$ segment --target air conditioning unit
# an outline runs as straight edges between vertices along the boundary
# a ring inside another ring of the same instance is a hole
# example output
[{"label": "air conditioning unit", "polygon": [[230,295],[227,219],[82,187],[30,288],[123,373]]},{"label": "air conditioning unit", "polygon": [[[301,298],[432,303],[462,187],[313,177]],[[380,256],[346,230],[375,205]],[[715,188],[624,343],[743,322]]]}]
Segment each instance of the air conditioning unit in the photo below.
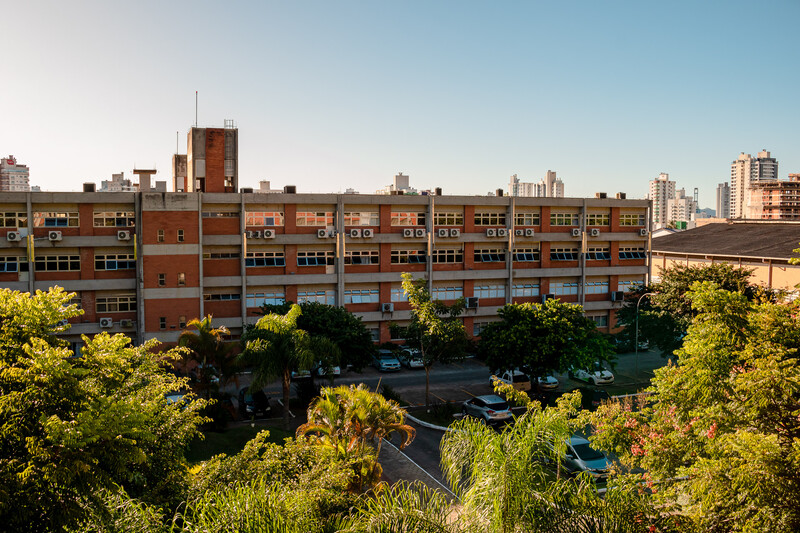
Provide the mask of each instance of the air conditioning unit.
[{"label": "air conditioning unit", "polygon": [[420,238],[424,238],[426,235],[426,230],[423,228],[418,228],[414,230],[414,236]]},{"label": "air conditioning unit", "polygon": [[489,237],[496,237],[497,235],[497,230],[492,228],[488,228],[490,229],[486,229],[486,236]]},{"label": "air conditioning unit", "polygon": [[508,230],[505,228],[499,228],[501,229],[497,229],[497,236],[500,237],[504,237],[508,236]]},{"label": "air conditioning unit", "polygon": [[133,327],[134,323],[134,321],[130,319],[124,319],[119,321],[120,325],[120,326],[124,328],[128,328]]},{"label": "air conditioning unit", "polygon": [[525,232],[525,230],[521,229],[516,229],[514,232],[515,236],[524,236]]},{"label": "air conditioning unit", "polygon": [[643,228],[639,230],[639,235],[645,237],[643,236],[647,236],[649,232],[648,231],[646,228]]},{"label": "air conditioning unit", "polygon": [[257,239],[262,237],[262,235],[261,231],[247,231],[247,238],[252,239]]},{"label": "air conditioning unit", "polygon": [[329,234],[328,235],[328,230],[324,229],[321,229],[317,230],[317,237],[321,239],[325,239],[328,238]]},{"label": "air conditioning unit", "polygon": [[7,240],[10,242],[18,242],[22,240],[22,236],[20,232],[14,231],[9,231],[6,235]]},{"label": "air conditioning unit", "polygon": [[406,238],[410,238],[415,236],[415,230],[410,228],[407,228],[403,229],[403,237]]},{"label": "air conditioning unit", "polygon": [[131,235],[130,231],[118,231],[117,234],[117,239],[121,241],[127,241],[131,239]]},{"label": "air conditioning unit", "polygon": [[581,235],[581,231],[579,228],[575,228],[571,230],[571,235],[574,237],[580,237]]},{"label": "air conditioning unit", "polygon": [[450,229],[450,237],[460,237],[460,229],[454,228],[452,229]]},{"label": "air conditioning unit", "polygon": [[479,298],[477,297],[468,297],[466,300],[466,308],[469,309],[474,309],[478,308],[479,304]]},{"label": "air conditioning unit", "polygon": [[100,318],[99,323],[100,327],[103,328],[111,328],[113,325],[113,319],[110,317],[103,317],[105,318]]},{"label": "air conditioning unit", "polygon": [[372,238],[374,235],[374,230],[372,229],[364,229],[362,232],[363,239],[364,238]]},{"label": "air conditioning unit", "polygon": [[527,228],[529,229],[525,229],[525,236],[528,237],[534,237],[535,235],[535,230],[532,228]]},{"label": "air conditioning unit", "polygon": [[51,241],[61,241],[62,239],[62,232],[60,231],[49,231],[48,235],[48,239]]},{"label": "air conditioning unit", "polygon": [[611,294],[611,300],[616,302],[619,301],[619,302],[624,301],[624,295],[625,295],[624,291],[613,291]]},{"label": "air conditioning unit", "polygon": [[590,236],[593,237],[599,237],[600,235],[600,230],[597,228],[594,228],[590,229]]},{"label": "air conditioning unit", "polygon": [[544,294],[541,297],[542,304],[549,300],[554,299],[554,294]]},{"label": "air conditioning unit", "polygon": [[390,313],[394,311],[394,304],[392,303],[382,303],[381,306],[381,312],[386,313]]},{"label": "air conditioning unit", "polygon": [[275,238],[276,235],[275,230],[270,229],[266,229],[264,230],[263,231],[263,238],[267,239],[271,239]]},{"label": "air conditioning unit", "polygon": [[443,238],[448,238],[450,233],[448,228],[439,228],[437,231],[437,236]]},{"label": "air conditioning unit", "polygon": [[349,232],[349,236],[352,238],[361,238],[362,234],[362,233],[361,229],[351,229]]}]

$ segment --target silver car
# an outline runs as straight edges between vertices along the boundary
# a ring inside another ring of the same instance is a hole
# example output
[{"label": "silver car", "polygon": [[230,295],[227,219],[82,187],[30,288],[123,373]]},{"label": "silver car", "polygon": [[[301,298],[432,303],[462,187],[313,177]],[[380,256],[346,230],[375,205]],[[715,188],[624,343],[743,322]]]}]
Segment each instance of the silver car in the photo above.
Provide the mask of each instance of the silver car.
[{"label": "silver car", "polygon": [[462,414],[466,416],[471,416],[480,420],[485,424],[494,426],[503,424],[513,421],[513,416],[508,404],[504,399],[497,395],[484,395],[471,398],[463,403],[462,408]]},{"label": "silver car", "polygon": [[611,462],[603,453],[592,448],[588,440],[577,435],[573,435],[567,443],[566,453],[563,465],[568,472],[576,474],[582,472],[588,472],[594,479],[604,479],[608,477]]},{"label": "silver car", "polygon": [[401,364],[406,367],[412,369],[424,368],[424,364],[422,359],[420,350],[413,348],[401,348],[398,358]]},{"label": "silver car", "polygon": [[384,349],[379,349],[377,353],[373,358],[373,366],[380,371],[384,372],[395,371],[399,371],[401,366],[400,363],[392,351]]}]

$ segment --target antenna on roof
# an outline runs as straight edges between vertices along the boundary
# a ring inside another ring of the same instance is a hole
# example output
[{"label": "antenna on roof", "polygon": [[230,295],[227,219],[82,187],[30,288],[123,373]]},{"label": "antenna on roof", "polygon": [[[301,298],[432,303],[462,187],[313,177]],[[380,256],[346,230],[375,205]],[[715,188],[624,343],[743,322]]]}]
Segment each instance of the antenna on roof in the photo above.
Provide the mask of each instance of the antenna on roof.
[{"label": "antenna on roof", "polygon": [[176,131],[176,154],[179,154],[179,133],[180,132]]},{"label": "antenna on roof", "polygon": [[198,91],[196,91],[196,115],[195,126],[197,129],[198,125]]}]

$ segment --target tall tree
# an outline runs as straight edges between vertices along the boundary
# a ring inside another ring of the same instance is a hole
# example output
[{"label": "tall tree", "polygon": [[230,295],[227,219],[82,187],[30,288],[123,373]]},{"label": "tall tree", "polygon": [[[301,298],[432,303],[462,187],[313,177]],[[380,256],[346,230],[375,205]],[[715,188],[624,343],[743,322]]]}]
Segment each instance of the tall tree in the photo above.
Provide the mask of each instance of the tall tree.
[{"label": "tall tree", "polygon": [[405,334],[407,343],[420,351],[425,371],[426,385],[426,406],[430,406],[429,395],[430,372],[434,363],[448,363],[463,358],[470,343],[460,317],[464,309],[464,299],[460,299],[454,304],[449,306],[438,300],[433,300],[423,279],[415,280],[410,273],[403,273],[402,278],[402,286],[412,308],[411,323],[407,326]]},{"label": "tall tree", "polygon": [[196,332],[187,329],[182,332],[178,341],[179,346],[185,347],[189,350],[187,358],[197,363],[199,371],[199,384],[207,399],[210,397],[211,382],[214,375],[214,368],[218,367],[221,374],[221,380],[223,384],[229,381],[235,374],[235,359],[231,354],[236,345],[224,343],[223,336],[230,334],[228,330],[224,325],[217,328],[212,327],[212,315],[208,315],[202,319],[194,318],[187,324],[187,328],[194,328]]}]

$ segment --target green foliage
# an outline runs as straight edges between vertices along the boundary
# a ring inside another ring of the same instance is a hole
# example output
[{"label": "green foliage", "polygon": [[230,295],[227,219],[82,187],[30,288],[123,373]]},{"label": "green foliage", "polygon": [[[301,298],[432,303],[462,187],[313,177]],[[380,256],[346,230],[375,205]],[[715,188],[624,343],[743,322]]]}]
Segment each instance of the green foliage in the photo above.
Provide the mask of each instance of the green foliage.
[{"label": "green foliage", "polygon": [[179,337],[179,345],[188,349],[185,353],[184,364],[189,360],[193,361],[199,366],[198,383],[200,391],[209,400],[215,366],[220,369],[222,376],[220,381],[224,384],[230,381],[236,373],[236,360],[231,354],[236,345],[224,343],[223,336],[230,334],[225,325],[218,328],[212,328],[212,314],[201,319],[194,318],[187,324],[187,328],[194,328],[196,333],[188,329],[184,330]]},{"label": "green foliage", "polygon": [[127,336],[102,334],[90,339],[84,337],[85,346],[81,357],[76,357],[52,335],[57,322],[80,313],[67,303],[72,296],[57,288],[47,293],[37,291],[36,295],[0,290],[0,475],[0,523],[14,531],[54,530],[73,523],[83,512],[80,504],[102,488],[123,487],[131,496],[151,502],[172,504],[184,481],[184,450],[203,420],[199,413],[206,403],[188,396],[185,402],[168,404],[165,395],[185,387],[185,383],[163,369],[178,357],[174,352],[157,353],[155,340],[133,348]]},{"label": "green foliage", "polygon": [[587,368],[596,360],[610,361],[613,357],[613,348],[606,338],[598,331],[594,322],[583,315],[582,306],[551,299],[544,303],[507,304],[497,312],[503,321],[490,323],[481,333],[481,339],[478,346],[480,354],[490,369],[510,370],[517,368],[527,368],[535,375],[541,375],[549,371],[564,372],[570,367]]},{"label": "green foliage", "polygon": [[591,420],[598,430],[596,443],[616,453],[629,468],[646,468],[650,480],[667,480],[656,495],[657,501],[674,505],[702,531],[800,531],[800,487],[797,476],[800,469],[800,364],[796,356],[800,341],[797,306],[754,302],[741,292],[730,292],[708,282],[694,284],[687,295],[696,317],[679,352],[679,363],[656,371],[647,401],[635,406],[611,403],[600,408]]}]

